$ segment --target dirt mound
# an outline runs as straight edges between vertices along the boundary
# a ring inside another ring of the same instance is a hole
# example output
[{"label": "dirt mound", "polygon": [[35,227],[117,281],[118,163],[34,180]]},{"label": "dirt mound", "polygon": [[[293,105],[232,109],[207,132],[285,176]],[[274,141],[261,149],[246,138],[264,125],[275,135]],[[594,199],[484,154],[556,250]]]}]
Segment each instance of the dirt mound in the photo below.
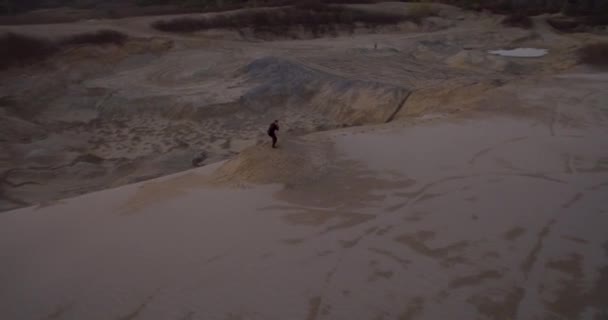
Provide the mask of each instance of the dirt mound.
[{"label": "dirt mound", "polygon": [[305,183],[320,177],[324,172],[330,162],[331,156],[331,142],[309,137],[280,142],[279,148],[273,150],[269,144],[258,144],[243,151],[236,157],[228,161],[215,172],[212,181],[219,184],[238,185],[246,183],[257,183],[261,184],[280,183],[288,185],[296,185]]},{"label": "dirt mound", "polygon": [[[42,63],[37,62],[24,68],[11,68],[0,74],[0,151],[0,172],[11,170],[0,187],[7,204],[1,208],[11,208],[119,185],[191,168],[193,156],[204,152],[207,156],[201,166],[239,156],[220,170],[224,180],[295,183],[313,177],[326,158],[318,142],[300,141],[290,143],[283,135],[296,136],[353,125],[362,125],[438,113],[442,115],[471,110],[499,110],[513,108],[515,99],[496,88],[525,76],[564,70],[577,64],[576,50],[582,40],[591,43],[592,36],[557,34],[538,16],[533,30],[505,29],[499,22],[501,17],[432,4],[440,9],[438,15],[375,29],[357,24],[352,35],[311,40],[312,34],[302,34],[301,40],[261,42],[235,30],[209,31],[185,36],[161,33],[149,27],[159,17],[142,17],[131,19],[85,21],[73,24],[2,26],[2,30],[51,39],[64,39],[80,34],[112,29],[130,36],[123,45],[70,45]],[[412,16],[411,8],[416,7],[423,13],[431,8],[424,4],[394,2],[354,5],[359,10]],[[487,50],[518,47],[547,48],[552,53],[538,60],[492,56]],[[268,149],[265,131],[274,118],[281,121],[281,150]],[[261,138],[266,144],[243,152]],[[287,32],[281,32],[280,37],[289,39]],[[500,93],[500,99],[487,100]],[[293,27],[299,37],[300,27]]]},{"label": "dirt mound", "polygon": [[480,51],[472,51],[464,50],[446,59],[446,64],[454,68],[474,68],[487,69],[497,71],[506,71],[514,64],[499,57],[493,56]]},{"label": "dirt mound", "polygon": [[259,112],[265,112],[269,107],[304,108],[308,107],[331,117],[337,121],[349,123],[376,123],[385,122],[401,104],[409,91],[405,88],[373,81],[350,79],[314,69],[290,60],[273,57],[265,57],[256,60],[243,68],[238,73],[254,86],[243,95],[240,102],[244,107]]},{"label": "dirt mound", "polygon": [[470,82],[453,82],[442,87],[436,86],[436,87],[420,89],[413,92],[407,101],[407,107],[397,115],[397,118],[413,117],[420,117],[429,114],[433,114],[456,113],[464,111],[473,110],[483,104],[483,98],[495,89],[502,86],[504,82],[498,79],[490,80]]}]

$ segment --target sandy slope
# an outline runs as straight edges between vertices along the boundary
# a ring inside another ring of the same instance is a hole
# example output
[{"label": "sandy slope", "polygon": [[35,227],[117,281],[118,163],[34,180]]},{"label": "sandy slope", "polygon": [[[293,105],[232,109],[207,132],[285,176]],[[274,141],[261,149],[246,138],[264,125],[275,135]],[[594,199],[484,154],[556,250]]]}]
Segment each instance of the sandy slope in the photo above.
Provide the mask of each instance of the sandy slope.
[{"label": "sandy slope", "polygon": [[[41,66],[0,73],[0,211],[58,199],[188,169],[194,156],[204,151],[206,164],[226,159],[265,138],[264,130],[272,120],[279,118],[292,136],[348,126],[382,122],[434,113],[461,113],[484,105],[479,99],[506,84],[542,74],[549,74],[569,68],[575,63],[571,52],[587,38],[580,35],[557,35],[541,24],[530,31],[500,27],[497,16],[469,13],[444,5],[440,17],[427,18],[420,26],[409,23],[374,31],[359,29],[353,36],[344,34],[334,38],[263,41],[228,31],[217,31],[185,36],[167,35],[154,30],[148,25],[159,17],[88,21],[56,25],[0,26],[0,31],[14,31],[50,37],[105,28],[120,30],[135,38],[124,48],[76,48]],[[490,55],[486,51],[515,46],[529,46],[549,49],[549,55],[540,59],[514,59]],[[404,2],[357,6],[369,10],[406,12],[409,5]],[[514,106],[505,104],[507,111]]]},{"label": "sandy slope", "polygon": [[608,158],[605,75],[562,74],[516,88],[518,102],[528,107],[550,98],[556,103],[552,113],[522,117],[482,114],[472,119],[442,119],[346,129],[283,140],[281,149],[271,150],[266,144],[252,147],[233,160],[162,178],[36,207],[0,214],[0,253],[3,262],[0,271],[0,316],[4,319],[535,319],[539,318],[598,319],[606,307],[608,268],[607,204]]},{"label": "sandy slope", "polygon": [[[442,17],[429,19],[420,27],[404,24],[394,29],[326,39],[261,41],[222,31],[175,38],[149,29],[149,18],[85,22],[91,29],[112,26],[138,37],[125,48],[79,48],[46,65],[0,74],[0,210],[36,204],[30,207],[0,213],[0,319],[190,319],[599,319],[606,314],[608,270],[608,138],[608,75],[575,65],[573,51],[592,36],[555,34],[542,23],[530,31],[500,28],[497,17],[467,13],[445,6]],[[486,51],[518,46],[550,49],[547,56],[535,59],[497,57]],[[272,119],[281,118],[280,149],[270,149],[263,130]],[[188,168],[193,154],[203,150],[208,154],[204,167],[143,182],[139,181]],[[24,26],[23,32],[59,34],[73,30],[73,25]],[[373,10],[407,10],[407,3],[385,3],[363,7]],[[119,187],[64,200],[56,200],[109,187]]]}]

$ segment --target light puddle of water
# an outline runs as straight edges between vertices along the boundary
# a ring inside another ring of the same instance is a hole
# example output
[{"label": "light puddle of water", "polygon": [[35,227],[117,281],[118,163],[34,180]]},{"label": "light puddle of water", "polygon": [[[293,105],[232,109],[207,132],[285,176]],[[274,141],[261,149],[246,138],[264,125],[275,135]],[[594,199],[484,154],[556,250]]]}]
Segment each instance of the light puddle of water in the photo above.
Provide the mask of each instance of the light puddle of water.
[{"label": "light puddle of water", "polygon": [[489,50],[488,53],[507,57],[520,57],[531,58],[542,57],[548,53],[548,49],[528,48],[515,48],[517,49],[501,50]]}]

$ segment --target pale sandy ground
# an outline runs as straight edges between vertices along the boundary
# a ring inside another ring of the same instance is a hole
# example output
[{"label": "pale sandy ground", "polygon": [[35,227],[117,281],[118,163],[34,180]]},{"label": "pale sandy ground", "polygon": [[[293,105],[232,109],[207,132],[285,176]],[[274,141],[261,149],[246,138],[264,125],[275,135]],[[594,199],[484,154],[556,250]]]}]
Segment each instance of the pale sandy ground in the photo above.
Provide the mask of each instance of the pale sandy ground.
[{"label": "pale sandy ground", "polygon": [[[603,37],[590,34],[557,35],[539,20],[534,30],[504,29],[493,16],[470,14],[446,6],[443,16],[417,27],[406,24],[395,29],[326,39],[261,42],[226,32],[177,37],[156,33],[148,27],[151,17],[79,23],[87,30],[112,26],[139,38],[124,49],[77,49],[60,58],[56,66],[13,71],[0,76],[0,170],[0,210],[37,204],[31,207],[0,213],[0,319],[118,319],[122,320],[265,319],[602,319],[608,317],[608,75],[577,64],[573,53],[582,44]],[[486,51],[517,47],[549,49],[548,55],[536,59],[498,57]],[[284,121],[279,150],[258,143],[268,122],[278,116]],[[124,184],[188,168],[192,154],[202,149],[209,153],[208,166],[136,184]],[[74,24],[19,27],[22,32],[59,34],[72,32]],[[385,3],[370,7],[375,10],[402,11],[408,4]],[[65,200],[58,199],[114,186],[120,187]],[[360,127],[335,129],[344,125],[364,124]],[[392,116],[394,122],[374,126]]]},{"label": "pale sandy ground", "polygon": [[510,93],[522,106],[531,108],[541,100],[554,99],[556,108],[549,115],[513,116],[482,113],[470,119],[437,119],[340,130],[283,140],[281,149],[273,150],[266,145],[252,147],[235,159],[171,176],[36,207],[7,212],[0,215],[0,318],[5,319],[450,319],[602,319],[608,314],[608,191],[608,124],[606,116],[607,74],[564,74],[535,81],[535,87],[519,86]]},{"label": "pale sandy ground", "polygon": [[[441,6],[440,16],[425,19],[420,26],[409,22],[373,31],[358,28],[354,34],[317,39],[263,39],[224,30],[179,36],[159,32],[150,27],[151,22],[172,17],[147,17],[48,25],[0,26],[0,32],[9,31],[53,38],[74,33],[108,29],[120,30],[133,38],[124,48],[108,47],[73,48],[39,66],[0,73],[0,211],[51,201],[190,169],[192,158],[203,151],[207,155],[204,165],[227,159],[266,137],[264,132],[270,122],[278,117],[292,136],[350,126],[383,122],[391,118],[400,119],[432,113],[457,114],[488,105],[478,101],[479,97],[524,78],[564,71],[576,64],[573,53],[579,46],[598,36],[589,34],[564,35],[553,32],[541,19],[531,31],[500,26],[500,17],[463,11],[453,7]],[[538,59],[516,59],[492,55],[487,51],[517,47],[549,49],[548,55]],[[410,5],[403,2],[356,6],[364,9],[406,13]],[[503,103],[501,108],[508,111],[517,105]]]}]

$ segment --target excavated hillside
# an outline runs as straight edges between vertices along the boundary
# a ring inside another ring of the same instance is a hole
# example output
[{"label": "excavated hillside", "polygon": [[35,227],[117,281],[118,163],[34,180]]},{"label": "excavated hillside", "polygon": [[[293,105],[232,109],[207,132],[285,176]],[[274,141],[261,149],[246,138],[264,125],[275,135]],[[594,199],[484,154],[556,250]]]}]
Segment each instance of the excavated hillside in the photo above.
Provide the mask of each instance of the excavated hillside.
[{"label": "excavated hillside", "polygon": [[[190,168],[195,157],[203,165],[230,158],[248,147],[266,141],[265,129],[272,120],[280,119],[282,139],[335,128],[381,123],[434,114],[457,114],[487,108],[507,112],[521,112],[516,105],[486,106],[483,99],[508,83],[572,68],[576,63],[574,51],[594,36],[557,34],[540,19],[533,29],[506,28],[500,24],[501,17],[483,13],[469,12],[445,5],[436,5],[436,15],[425,17],[418,23],[409,21],[372,30],[360,25],[354,33],[310,39],[254,38],[248,33],[229,30],[212,30],[188,34],[167,34],[154,29],[151,24],[162,17],[146,17],[47,25],[1,26],[0,30],[54,38],[84,31],[111,29],[127,34],[131,39],[123,46],[80,46],[57,54],[47,61],[28,67],[11,68],[0,73],[0,211],[58,199],[156,177]],[[549,54],[539,58],[516,58],[494,55],[487,51],[515,47],[547,48]],[[381,3],[370,5],[352,5],[356,9],[407,15],[414,5],[405,3]]]}]

